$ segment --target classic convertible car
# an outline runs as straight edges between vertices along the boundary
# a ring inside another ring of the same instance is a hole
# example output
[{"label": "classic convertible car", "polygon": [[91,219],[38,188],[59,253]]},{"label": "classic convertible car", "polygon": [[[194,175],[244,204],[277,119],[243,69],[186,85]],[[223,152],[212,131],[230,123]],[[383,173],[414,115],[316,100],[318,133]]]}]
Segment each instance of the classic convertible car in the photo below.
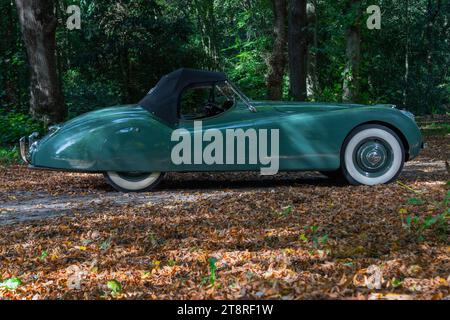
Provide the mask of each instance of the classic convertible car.
[{"label": "classic convertible car", "polygon": [[103,173],[110,184],[117,190],[127,192],[147,191],[153,189],[161,180],[164,172],[223,171],[252,171],[261,170],[261,174],[274,174],[280,171],[319,171],[330,177],[342,177],[352,184],[372,185],[388,183],[396,179],[402,170],[405,161],[415,158],[423,147],[422,136],[412,114],[390,105],[375,105],[337,104],[260,101],[249,100],[223,73],[186,69],[180,69],[163,77],[149,93],[137,104],[103,109],[85,114],[50,129],[48,134],[39,140],[36,133],[20,140],[21,155],[31,168],[94,173]]}]

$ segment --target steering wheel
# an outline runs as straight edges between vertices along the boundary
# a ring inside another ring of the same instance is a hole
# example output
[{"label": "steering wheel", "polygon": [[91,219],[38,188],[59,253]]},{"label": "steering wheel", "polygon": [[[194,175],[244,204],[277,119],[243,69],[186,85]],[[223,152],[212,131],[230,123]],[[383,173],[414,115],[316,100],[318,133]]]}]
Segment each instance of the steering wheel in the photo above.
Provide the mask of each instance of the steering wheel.
[{"label": "steering wheel", "polygon": [[214,102],[212,102],[210,101],[205,104],[203,108],[205,112],[208,116],[212,116],[221,112],[223,112],[226,110]]}]

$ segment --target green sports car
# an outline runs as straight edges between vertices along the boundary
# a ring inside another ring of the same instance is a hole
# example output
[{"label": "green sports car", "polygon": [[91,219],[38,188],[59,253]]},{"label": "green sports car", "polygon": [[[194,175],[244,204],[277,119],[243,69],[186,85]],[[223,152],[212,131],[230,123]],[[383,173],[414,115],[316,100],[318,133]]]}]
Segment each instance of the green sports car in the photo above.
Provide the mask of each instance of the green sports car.
[{"label": "green sports car", "polygon": [[372,185],[388,183],[396,179],[401,172],[405,162],[415,158],[423,147],[422,136],[412,114],[389,105],[359,105],[353,104],[253,101],[248,99],[223,73],[186,69],[180,69],[163,77],[157,84],[138,104],[101,109],[82,115],[63,124],[50,128],[49,133],[40,140],[36,133],[21,139],[20,144],[22,157],[31,168],[96,173],[103,173],[110,184],[119,191],[131,192],[151,190],[160,182],[165,172],[234,171],[260,171],[264,175],[272,175],[282,171],[319,171],[330,177],[342,177],[352,184]]}]

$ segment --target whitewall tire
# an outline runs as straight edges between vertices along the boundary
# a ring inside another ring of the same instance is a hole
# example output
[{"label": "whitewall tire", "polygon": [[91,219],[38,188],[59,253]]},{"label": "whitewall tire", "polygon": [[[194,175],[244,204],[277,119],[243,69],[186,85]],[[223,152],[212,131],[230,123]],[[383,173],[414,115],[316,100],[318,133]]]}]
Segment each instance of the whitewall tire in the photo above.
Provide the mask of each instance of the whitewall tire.
[{"label": "whitewall tire", "polygon": [[156,187],[163,178],[163,174],[158,172],[154,173],[134,173],[110,172],[112,171],[104,173],[105,177],[110,185],[114,187],[117,191],[124,192],[139,192],[150,191]]},{"label": "whitewall tire", "polygon": [[405,160],[405,150],[402,142],[396,133],[389,128],[379,125],[365,125],[355,129],[345,141],[342,156],[342,170],[345,177],[348,182],[355,185],[371,185],[386,184],[395,180],[402,171]]}]

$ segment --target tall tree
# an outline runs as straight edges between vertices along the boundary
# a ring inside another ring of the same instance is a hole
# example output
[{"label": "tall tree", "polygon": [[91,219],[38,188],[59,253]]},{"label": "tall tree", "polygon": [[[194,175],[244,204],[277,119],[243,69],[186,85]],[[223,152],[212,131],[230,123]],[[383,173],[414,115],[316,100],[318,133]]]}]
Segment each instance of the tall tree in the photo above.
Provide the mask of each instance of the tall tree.
[{"label": "tall tree", "polygon": [[[435,39],[435,24],[439,16],[441,9],[442,4],[441,0],[434,1],[428,0],[427,3],[427,8],[425,34],[425,41],[424,41],[426,53],[426,66],[428,82],[433,85],[427,87],[426,96],[430,96],[430,91],[434,89],[436,85],[436,78],[433,71],[434,63],[434,52],[436,48]],[[428,113],[432,113],[432,106],[428,105]]]},{"label": "tall tree", "polygon": [[271,100],[281,100],[283,93],[283,79],[286,66],[287,26],[287,5],[286,0],[272,0],[273,11],[274,15],[274,40],[272,53],[269,59],[268,74],[266,79],[268,91],[268,98]]},{"label": "tall tree", "polygon": [[[2,3],[2,5],[0,8],[0,13],[5,21],[6,26],[5,30],[3,37],[5,41],[8,45],[3,48],[1,46],[0,49],[3,51],[2,54],[5,58],[4,60],[0,62],[0,66],[3,67],[1,64],[5,61],[10,61],[16,49],[14,39],[15,34],[14,31],[15,27],[13,17],[13,9],[11,5]],[[11,69],[5,69],[0,76],[0,86],[3,85],[5,97],[5,101],[10,104],[14,104],[17,103],[17,95],[15,91],[17,89],[12,80],[13,80],[15,70]]]},{"label": "tall tree", "polygon": [[20,21],[23,38],[26,48],[31,77],[30,86],[30,112],[34,118],[42,120],[46,123],[56,123],[64,120],[67,113],[67,109],[65,105],[60,84],[57,73],[55,49],[56,45],[55,36],[57,21],[54,15],[54,4],[52,0],[15,0]]},{"label": "tall tree", "polygon": [[318,68],[317,60],[318,40],[318,32],[319,26],[317,8],[318,8],[318,4],[317,0],[312,0],[310,4],[307,5],[308,29],[312,30],[309,35],[308,46],[308,55],[307,62],[308,66],[307,77],[307,92],[308,96],[315,96],[319,91]]},{"label": "tall tree", "polygon": [[409,36],[410,31],[409,10],[409,0],[405,0],[405,35],[405,46],[404,67],[404,77],[403,98],[403,105],[405,108],[408,100],[408,93],[409,71],[409,66],[410,34]]},{"label": "tall tree", "polygon": [[290,89],[290,93],[294,100],[301,101],[305,101],[307,97],[307,65],[308,45],[307,26],[308,28],[307,15],[307,0],[291,0],[289,8],[288,50],[289,58]]},{"label": "tall tree", "polygon": [[219,66],[219,55],[217,47],[217,31],[217,25],[214,1],[208,0],[193,0],[192,3],[197,20],[197,27],[200,32],[202,45],[206,55],[210,60],[205,63],[205,67],[209,67],[216,68]]},{"label": "tall tree", "polygon": [[361,41],[360,18],[360,0],[350,0],[348,3],[348,9],[351,10],[352,16],[352,22],[348,27],[346,31],[346,66],[344,71],[343,92],[342,100],[346,102],[353,102],[358,100],[360,88],[360,72],[361,50]]}]

